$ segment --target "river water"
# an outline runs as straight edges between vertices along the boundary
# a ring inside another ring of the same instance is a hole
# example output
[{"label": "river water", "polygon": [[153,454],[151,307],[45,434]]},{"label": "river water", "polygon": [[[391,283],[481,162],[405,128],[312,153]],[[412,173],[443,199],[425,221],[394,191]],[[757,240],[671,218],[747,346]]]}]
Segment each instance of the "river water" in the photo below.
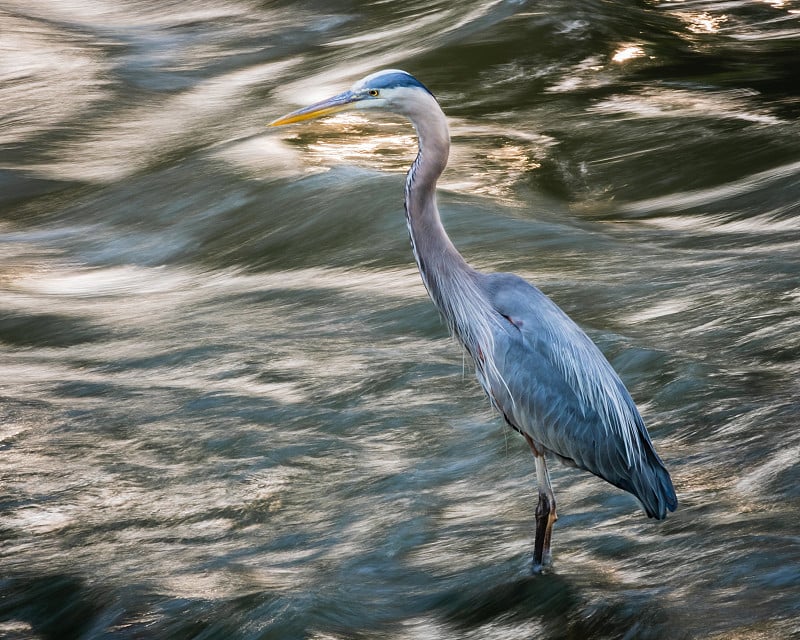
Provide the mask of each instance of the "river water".
[{"label": "river water", "polygon": [[[800,637],[800,332],[800,2],[771,1],[332,2],[3,0],[0,10],[0,634],[6,638],[316,638],[679,638],[752,639]],[[681,506],[663,522],[648,521],[630,496],[587,474],[551,464],[559,508],[552,573],[530,575],[535,484],[532,459],[522,439],[500,424],[428,299],[413,265],[403,217],[403,174],[415,155],[413,129],[399,117],[341,116],[300,127],[267,130],[265,123],[384,67],[407,68],[432,89],[450,118],[454,149],[438,195],[446,227],[468,260],[480,269],[518,272],[550,294],[601,346],[630,389],[674,478]]]}]

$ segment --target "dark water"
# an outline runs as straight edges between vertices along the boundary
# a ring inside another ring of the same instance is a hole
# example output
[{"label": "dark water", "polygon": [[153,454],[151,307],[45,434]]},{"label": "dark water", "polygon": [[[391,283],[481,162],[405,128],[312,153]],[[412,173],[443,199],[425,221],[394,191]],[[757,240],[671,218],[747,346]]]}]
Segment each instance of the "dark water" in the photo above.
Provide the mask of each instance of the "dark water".
[{"label": "dark water", "polygon": [[[0,636],[8,638],[721,638],[752,639],[800,637],[800,331],[800,2],[267,2],[5,1],[0,8]],[[540,285],[592,335],[627,382],[675,479],[681,507],[662,524],[647,520],[629,496],[586,474],[554,466],[559,512],[551,575],[529,575],[534,502],[533,463],[526,446],[494,416],[428,300],[413,266],[402,214],[402,176],[414,153],[412,129],[398,118],[341,117],[300,128],[266,130],[265,122],[383,67],[406,68],[434,90],[451,119],[454,152],[439,195],[445,223],[467,258],[480,268],[516,271]]]}]

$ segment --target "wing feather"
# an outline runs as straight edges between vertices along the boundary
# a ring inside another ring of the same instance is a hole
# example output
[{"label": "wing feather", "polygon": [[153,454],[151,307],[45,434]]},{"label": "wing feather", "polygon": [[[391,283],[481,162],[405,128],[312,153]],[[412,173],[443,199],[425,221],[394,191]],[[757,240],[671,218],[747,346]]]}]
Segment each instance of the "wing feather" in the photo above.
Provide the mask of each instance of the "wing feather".
[{"label": "wing feather", "polygon": [[664,518],[667,510],[675,510],[677,501],[669,474],[655,451],[640,414],[620,378],[594,343],[561,309],[539,290],[514,274],[493,274],[485,277],[483,285],[494,309],[507,320],[495,337],[495,357],[502,382],[491,380],[483,381],[492,400],[513,426],[529,434],[536,443],[566,460],[636,495],[650,517]]}]

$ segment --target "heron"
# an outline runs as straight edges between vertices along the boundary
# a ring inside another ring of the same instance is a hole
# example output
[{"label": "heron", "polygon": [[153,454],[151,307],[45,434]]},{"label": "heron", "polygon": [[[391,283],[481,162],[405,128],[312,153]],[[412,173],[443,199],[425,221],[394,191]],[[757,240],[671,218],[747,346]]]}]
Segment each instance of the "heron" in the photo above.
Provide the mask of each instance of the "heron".
[{"label": "heron", "polygon": [[670,474],[655,449],[639,411],[618,374],[587,334],[541,290],[512,273],[482,273],[470,266],[455,247],[442,225],[436,199],[436,185],[448,162],[450,138],[446,116],[432,92],[408,72],[389,68],[366,76],[343,93],[292,112],[269,123],[272,127],[297,123],[352,109],[389,111],[406,117],[416,129],[418,152],[405,180],[404,209],[412,250],[424,287],[451,331],[474,362],[476,376],[491,404],[526,441],[534,457],[538,497],[535,513],[533,572],[540,573],[552,565],[551,541],[553,525],[557,518],[556,502],[546,463],[547,455],[595,475],[636,497],[649,517],[661,520],[677,508],[677,499]]}]

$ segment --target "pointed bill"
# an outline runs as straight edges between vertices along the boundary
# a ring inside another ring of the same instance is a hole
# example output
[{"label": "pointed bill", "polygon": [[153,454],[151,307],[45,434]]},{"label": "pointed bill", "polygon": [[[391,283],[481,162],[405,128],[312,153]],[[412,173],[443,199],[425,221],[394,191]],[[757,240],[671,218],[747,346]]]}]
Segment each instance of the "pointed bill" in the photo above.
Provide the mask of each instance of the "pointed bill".
[{"label": "pointed bill", "polygon": [[359,100],[359,97],[351,91],[347,91],[330,98],[287,114],[269,123],[268,126],[280,126],[318,118],[332,114],[341,111],[347,110],[351,105]]}]

